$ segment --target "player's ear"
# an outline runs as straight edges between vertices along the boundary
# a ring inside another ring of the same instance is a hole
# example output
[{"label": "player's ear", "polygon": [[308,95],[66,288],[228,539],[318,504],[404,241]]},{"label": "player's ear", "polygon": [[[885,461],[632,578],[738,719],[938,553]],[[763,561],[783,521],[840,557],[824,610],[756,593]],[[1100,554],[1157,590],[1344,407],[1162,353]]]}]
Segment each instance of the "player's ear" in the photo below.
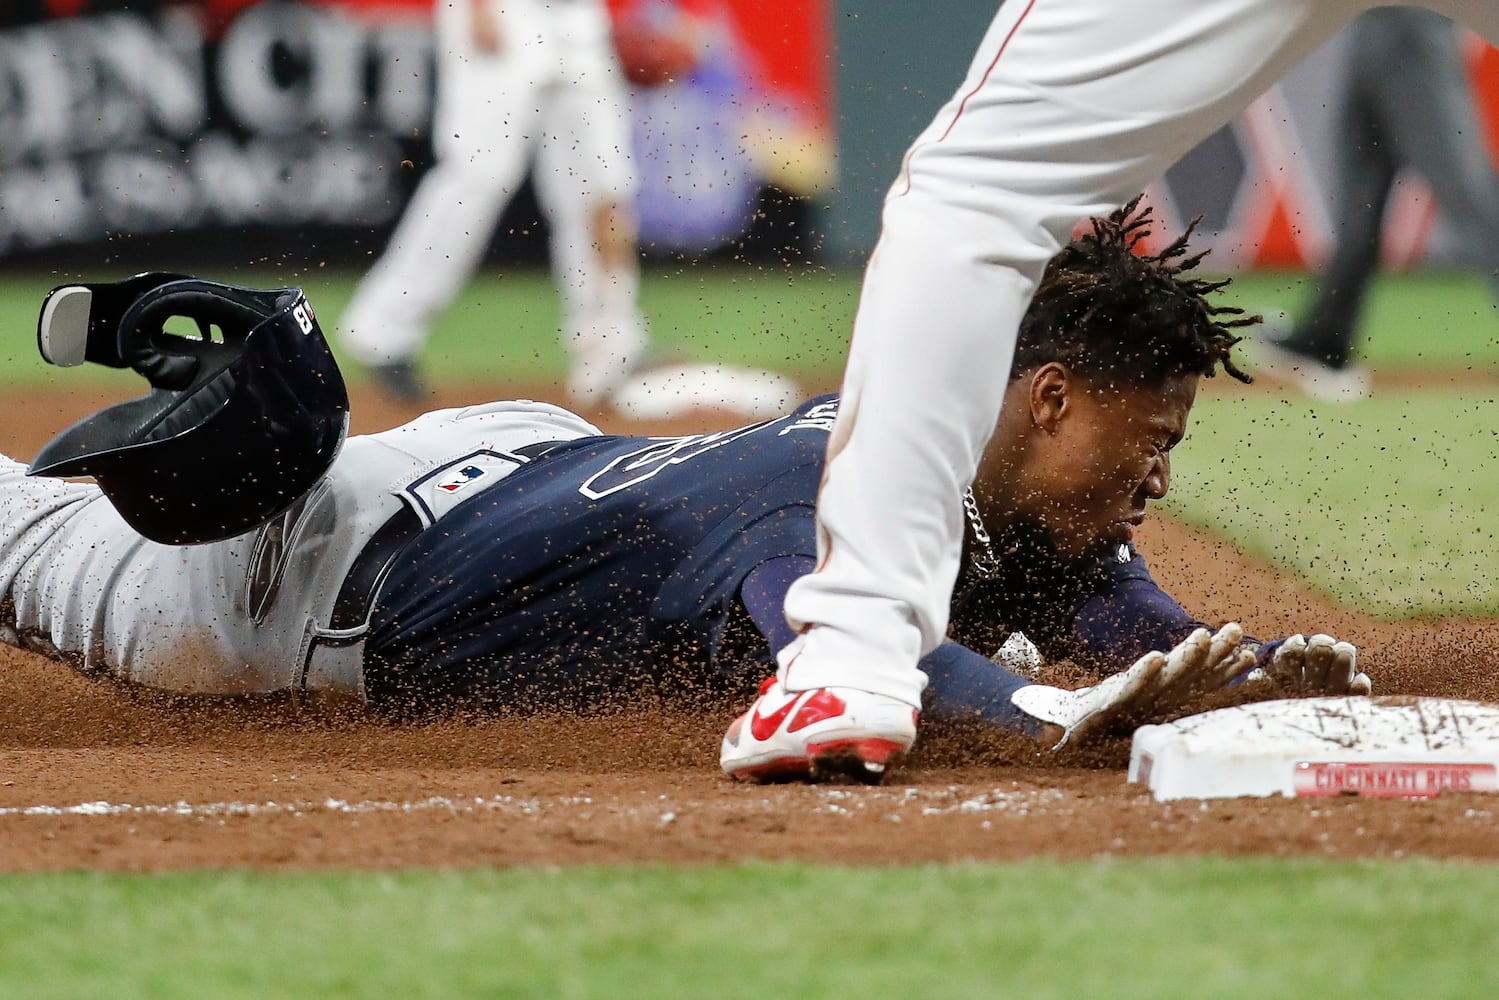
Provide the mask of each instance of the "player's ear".
[{"label": "player's ear", "polygon": [[1075,388],[1075,379],[1067,366],[1059,362],[1048,362],[1032,372],[1029,377],[1029,401],[1032,420],[1037,427],[1048,432],[1055,430],[1068,411],[1070,394]]}]

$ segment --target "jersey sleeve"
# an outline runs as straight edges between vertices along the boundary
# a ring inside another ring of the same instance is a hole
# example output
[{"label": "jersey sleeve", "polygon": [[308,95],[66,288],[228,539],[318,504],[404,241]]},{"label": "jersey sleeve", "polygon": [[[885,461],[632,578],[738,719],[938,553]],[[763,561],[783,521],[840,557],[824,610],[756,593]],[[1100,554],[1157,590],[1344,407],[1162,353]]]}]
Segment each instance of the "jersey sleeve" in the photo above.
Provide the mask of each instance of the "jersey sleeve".
[{"label": "jersey sleeve", "polygon": [[923,717],[929,721],[954,722],[977,722],[1035,738],[1042,734],[1039,722],[1016,707],[1010,698],[1013,693],[1031,682],[1009,671],[980,654],[955,642],[945,641],[917,663],[929,679],[923,698]]},{"label": "jersey sleeve", "polygon": [[1197,628],[1207,626],[1194,617],[1156,583],[1139,553],[1129,548],[1129,560],[1106,559],[1097,578],[1097,586],[1084,597],[1077,611],[1067,657],[1100,671],[1115,672],[1126,668],[1147,652],[1169,650]]},{"label": "jersey sleeve", "polygon": [[759,563],[746,575],[740,588],[740,599],[756,628],[765,639],[770,653],[774,655],[791,642],[795,635],[784,614],[784,598],[794,580],[812,571],[816,561],[811,555],[792,555],[773,558]]}]

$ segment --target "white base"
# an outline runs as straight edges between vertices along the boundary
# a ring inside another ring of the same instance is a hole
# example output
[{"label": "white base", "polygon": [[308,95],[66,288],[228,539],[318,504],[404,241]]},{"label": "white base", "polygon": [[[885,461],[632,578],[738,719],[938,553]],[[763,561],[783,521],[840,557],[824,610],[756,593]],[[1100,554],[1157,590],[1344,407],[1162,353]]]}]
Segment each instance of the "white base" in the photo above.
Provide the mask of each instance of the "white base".
[{"label": "white base", "polygon": [[1142,727],[1134,733],[1128,781],[1146,784],[1158,800],[1279,796],[1310,797],[1349,794],[1384,797],[1428,798],[1444,791],[1499,792],[1499,705],[1450,699],[1393,697],[1327,697],[1262,702],[1195,715],[1167,724]]},{"label": "white base", "polygon": [[639,420],[672,419],[701,413],[728,413],[739,419],[759,420],[782,415],[801,402],[799,389],[791,379],[775,373],[712,363],[653,367],[630,375],[612,390],[610,400],[616,410],[624,416]]}]

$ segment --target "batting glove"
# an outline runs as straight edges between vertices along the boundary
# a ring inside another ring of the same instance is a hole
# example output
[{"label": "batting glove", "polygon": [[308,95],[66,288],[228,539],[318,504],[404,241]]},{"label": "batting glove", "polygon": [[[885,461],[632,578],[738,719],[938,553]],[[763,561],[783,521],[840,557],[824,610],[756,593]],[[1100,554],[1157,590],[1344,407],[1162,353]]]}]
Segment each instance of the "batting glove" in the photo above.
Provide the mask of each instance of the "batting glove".
[{"label": "batting glove", "polygon": [[1354,645],[1325,634],[1316,634],[1309,639],[1299,633],[1279,643],[1266,663],[1249,674],[1248,680],[1267,679],[1294,693],[1324,695],[1369,695],[1372,690],[1372,682],[1368,675],[1357,671],[1357,651]]},{"label": "batting glove", "polygon": [[1165,721],[1193,698],[1220,689],[1254,665],[1255,651],[1241,647],[1244,632],[1237,623],[1226,624],[1215,635],[1200,627],[1168,653],[1154,651],[1140,658],[1127,670],[1110,677],[1096,685],[1072,691],[1041,685],[1028,685],[1011,694],[1012,703],[1027,714],[1062,731],[1053,749],[1099,736],[1124,723],[1138,725],[1153,721]]}]

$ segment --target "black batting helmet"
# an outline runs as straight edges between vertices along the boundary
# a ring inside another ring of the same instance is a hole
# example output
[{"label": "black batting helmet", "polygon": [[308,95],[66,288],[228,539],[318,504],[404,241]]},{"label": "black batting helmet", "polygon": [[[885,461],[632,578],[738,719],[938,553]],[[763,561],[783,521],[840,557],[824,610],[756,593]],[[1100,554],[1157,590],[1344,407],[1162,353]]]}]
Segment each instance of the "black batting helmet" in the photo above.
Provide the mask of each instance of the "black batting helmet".
[{"label": "black batting helmet", "polygon": [[[101,410],[66,429],[42,449],[27,471],[33,476],[92,476],[125,521],[146,538],[169,544],[196,544],[238,535],[278,515],[305,494],[329,469],[347,434],[349,405],[344,381],[304,293],[299,288],[249,289],[175,274],[147,273],[120,282],[59,286],[45,298],[38,323],[38,346],[45,360],[64,367],[87,362],[138,371],[152,386],[148,395]],[[167,329],[185,319],[196,325],[195,333]]]}]

